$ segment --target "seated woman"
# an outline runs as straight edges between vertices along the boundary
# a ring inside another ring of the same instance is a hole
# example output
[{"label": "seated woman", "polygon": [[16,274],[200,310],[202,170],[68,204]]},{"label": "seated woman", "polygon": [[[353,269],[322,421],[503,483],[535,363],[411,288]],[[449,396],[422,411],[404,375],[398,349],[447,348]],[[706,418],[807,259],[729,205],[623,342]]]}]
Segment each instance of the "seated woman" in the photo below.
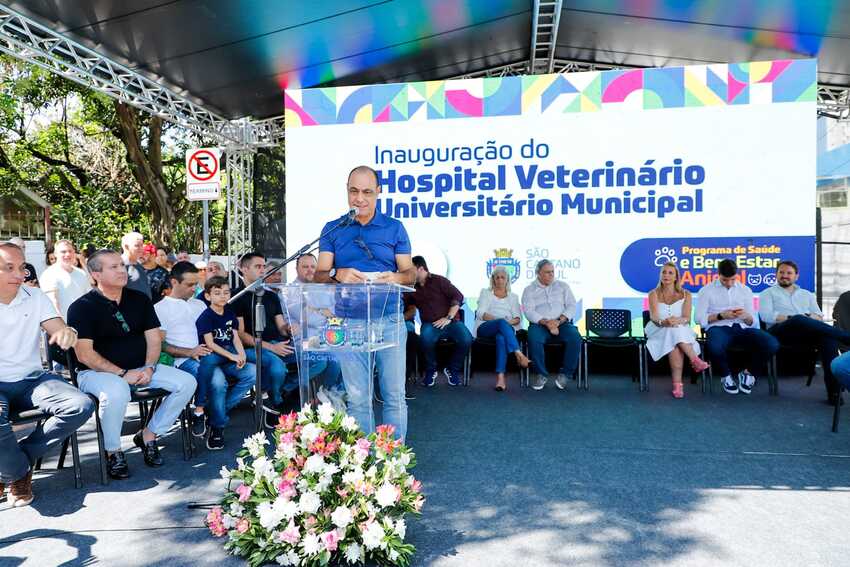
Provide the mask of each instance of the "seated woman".
[{"label": "seated woman", "polygon": [[702,373],[709,365],[699,357],[700,349],[694,330],[690,327],[690,319],[692,300],[691,293],[681,287],[679,270],[673,262],[667,262],[662,267],[658,286],[649,293],[650,321],[646,326],[645,333],[647,340],[646,346],[653,360],[657,361],[668,354],[673,384],[672,395],[676,398],[684,398],[682,381],[683,357],[687,357],[694,371]]},{"label": "seated woman", "polygon": [[510,281],[506,269],[502,267],[495,267],[492,271],[490,278],[490,287],[482,290],[478,300],[475,332],[477,337],[486,338],[494,338],[496,342],[496,364],[497,382],[494,389],[501,392],[506,390],[505,373],[508,352],[512,352],[516,356],[518,364],[523,368],[528,367],[529,360],[521,351],[515,332],[520,328],[521,318],[520,304],[517,295],[510,291]]}]

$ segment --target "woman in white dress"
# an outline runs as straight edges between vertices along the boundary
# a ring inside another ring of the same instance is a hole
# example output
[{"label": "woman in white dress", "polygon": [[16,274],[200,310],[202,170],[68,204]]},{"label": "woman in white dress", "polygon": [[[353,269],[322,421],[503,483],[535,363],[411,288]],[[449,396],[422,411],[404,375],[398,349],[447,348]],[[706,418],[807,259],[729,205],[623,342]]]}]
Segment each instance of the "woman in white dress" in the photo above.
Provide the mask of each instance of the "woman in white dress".
[{"label": "woman in white dress", "polygon": [[496,266],[491,273],[489,288],[482,289],[478,301],[476,313],[475,331],[476,337],[489,338],[494,338],[496,342],[496,364],[497,382],[494,390],[502,392],[506,390],[505,375],[507,355],[510,351],[516,356],[518,364],[525,369],[529,365],[529,360],[520,349],[516,334],[521,322],[521,311],[518,296],[510,291],[510,279],[504,267]]},{"label": "woman in white dress", "polygon": [[684,358],[688,359],[695,372],[700,372],[708,368],[708,364],[699,357],[700,349],[694,330],[690,326],[690,320],[692,301],[691,293],[681,287],[678,267],[673,262],[667,262],[662,266],[658,286],[649,293],[650,321],[646,326],[645,333],[647,340],[646,346],[654,361],[658,361],[667,354],[670,363],[672,379],[672,395],[676,398],[684,398],[682,378]]}]

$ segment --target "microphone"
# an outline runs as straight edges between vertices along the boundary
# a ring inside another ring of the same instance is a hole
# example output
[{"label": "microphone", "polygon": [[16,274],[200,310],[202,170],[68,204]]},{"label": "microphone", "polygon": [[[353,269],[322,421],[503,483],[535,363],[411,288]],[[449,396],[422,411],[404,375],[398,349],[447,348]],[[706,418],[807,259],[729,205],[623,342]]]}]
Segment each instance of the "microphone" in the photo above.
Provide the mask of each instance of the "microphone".
[{"label": "microphone", "polygon": [[342,222],[343,226],[347,226],[353,223],[355,219],[359,212],[359,207],[351,207]]}]

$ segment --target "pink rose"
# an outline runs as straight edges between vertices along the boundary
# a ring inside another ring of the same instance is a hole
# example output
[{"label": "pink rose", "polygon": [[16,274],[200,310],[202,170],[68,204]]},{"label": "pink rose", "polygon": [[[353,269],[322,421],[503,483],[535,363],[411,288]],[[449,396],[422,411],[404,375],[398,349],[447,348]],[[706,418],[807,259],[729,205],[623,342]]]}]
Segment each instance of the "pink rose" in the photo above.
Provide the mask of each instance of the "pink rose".
[{"label": "pink rose", "polygon": [[236,488],[235,492],[238,494],[238,498],[239,502],[246,502],[250,497],[252,492],[252,488],[248,485],[243,484]]},{"label": "pink rose", "polygon": [[292,482],[283,478],[279,483],[277,488],[279,495],[285,498],[291,498],[295,496],[297,492]]},{"label": "pink rose", "polygon": [[322,534],[321,537],[327,551],[332,552],[336,551],[337,549],[340,538],[339,534],[336,529]]},{"label": "pink rose", "polygon": [[295,525],[294,520],[291,519],[285,530],[280,534],[280,538],[285,542],[291,544],[296,544],[300,539],[300,535],[298,527]]},{"label": "pink rose", "polygon": [[305,527],[310,528],[314,526],[317,522],[317,521],[316,517],[311,515],[304,520]]},{"label": "pink rose", "polygon": [[249,530],[250,526],[250,520],[246,517],[241,517],[237,522],[235,527],[238,533],[243,534]]}]

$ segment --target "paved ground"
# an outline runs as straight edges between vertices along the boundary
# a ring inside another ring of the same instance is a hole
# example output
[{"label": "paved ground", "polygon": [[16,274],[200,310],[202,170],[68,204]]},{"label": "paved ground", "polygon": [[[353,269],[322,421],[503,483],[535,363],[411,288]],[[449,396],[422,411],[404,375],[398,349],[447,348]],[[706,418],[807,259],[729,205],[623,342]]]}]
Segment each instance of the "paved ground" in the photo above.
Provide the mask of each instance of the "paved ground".
[{"label": "paved ground", "polygon": [[[846,526],[850,512],[850,408],[845,413],[840,433],[830,433],[831,408],[821,403],[823,383],[806,388],[802,379],[780,379],[781,397],[768,397],[766,382],[760,382],[752,396],[702,395],[694,385],[682,401],[671,399],[665,378],[653,378],[651,391],[642,395],[626,376],[594,377],[589,392],[520,389],[514,382],[504,395],[491,390],[493,375],[477,374],[471,387],[420,389],[410,408],[410,441],[418,455],[417,477],[423,479],[428,500],[422,517],[410,523],[409,540],[417,546],[416,565],[447,566],[638,565],[712,566],[717,565],[850,565]],[[187,510],[187,502],[214,500],[223,488],[217,470],[232,461],[232,450],[209,454],[205,449],[187,464],[180,459],[179,437],[173,434],[164,441],[167,466],[152,472],[144,467],[137,449],[128,452],[133,478],[105,486],[98,485],[92,421],[82,431],[85,488],[75,490],[70,470],[54,472],[55,456],[36,479],[37,500],[31,508],[13,509],[0,502],[0,566],[107,565],[239,565],[202,526],[203,512]],[[238,410],[228,441],[230,450],[250,431],[248,408]],[[124,444],[129,447],[134,426],[128,422]]]}]

